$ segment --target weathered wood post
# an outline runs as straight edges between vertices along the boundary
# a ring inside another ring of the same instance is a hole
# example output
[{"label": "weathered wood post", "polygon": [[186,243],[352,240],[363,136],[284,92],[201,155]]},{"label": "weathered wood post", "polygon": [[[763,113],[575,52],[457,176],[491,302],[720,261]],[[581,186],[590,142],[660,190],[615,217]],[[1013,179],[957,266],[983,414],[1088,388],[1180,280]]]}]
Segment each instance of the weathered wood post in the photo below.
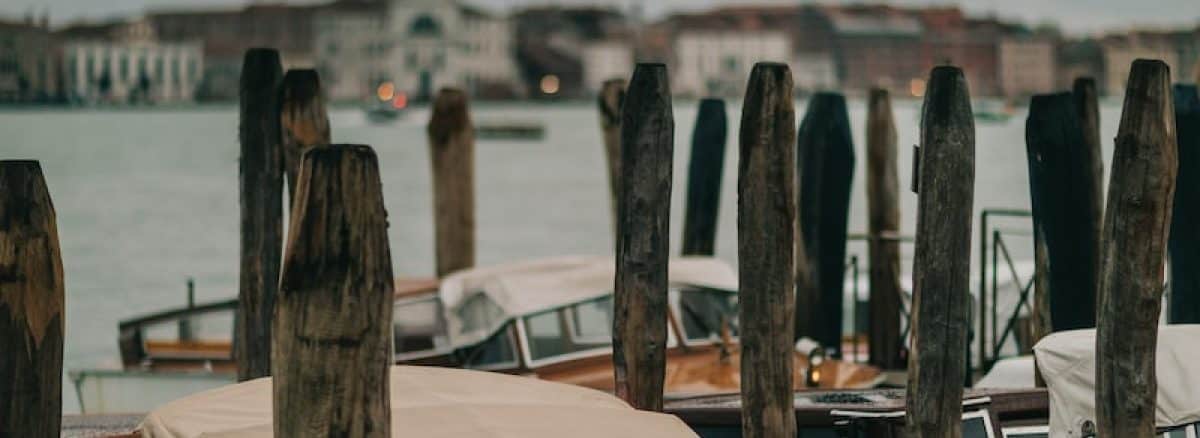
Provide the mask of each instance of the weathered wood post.
[{"label": "weathered wood post", "polygon": [[1096,411],[1098,438],[1154,438],[1157,388],[1155,362],[1167,233],[1170,225],[1177,164],[1174,114],[1172,110],[1169,67],[1161,61],[1139,59],[1132,63],[1114,152],[1104,227],[1096,353]]},{"label": "weathered wood post", "polygon": [[282,70],[278,52],[273,49],[251,49],[245,53],[241,76],[239,137],[240,143],[241,257],[240,261],[239,298],[233,356],[236,360],[239,382],[269,375],[271,370],[271,327],[278,286],[283,239],[282,208],[283,173],[279,113],[277,99]]},{"label": "weathered wood post", "polygon": [[688,172],[688,181],[682,247],[682,254],[710,256],[715,253],[715,245],[727,135],[727,122],[724,100],[711,98],[701,100],[693,133],[691,153]]},{"label": "weathered wood post", "polygon": [[[1097,188],[1094,194],[1095,200],[1091,204],[1093,208],[1092,216],[1099,218],[1094,230],[1098,237],[1101,233],[1104,203],[1104,168],[1100,134],[1100,122],[1097,87],[1095,79],[1088,77],[1080,77],[1074,81],[1072,94],[1074,98],[1076,111],[1086,147],[1081,151],[1089,169],[1088,173],[1093,179],[1092,185]],[[1100,256],[1097,250],[1096,255],[1098,267]]]},{"label": "weathered wood post", "polygon": [[739,137],[740,149],[738,188],[738,237],[741,339],[742,434],[748,438],[775,437],[794,437],[796,433],[795,413],[793,403],[794,343],[789,331],[793,326],[795,298],[792,276],[795,252],[793,242],[796,230],[795,131],[791,72],[784,63],[757,63],[752,71],[744,100]]},{"label": "weathered wood post", "polygon": [[1097,273],[1098,231],[1101,220],[1097,215],[1100,190],[1091,159],[1092,153],[1077,111],[1076,97],[1071,92],[1033,96],[1026,125],[1026,139],[1033,218],[1035,234],[1045,244],[1038,244],[1039,255],[1044,252],[1048,278],[1048,295],[1053,332],[1094,327]]},{"label": "weathered wood post", "polygon": [[[844,97],[837,93],[817,93],[811,99],[797,134],[797,155],[799,186],[799,221],[814,285],[818,295],[815,299],[802,299],[804,303],[817,302],[808,333],[835,357],[840,357],[843,326],[845,255],[847,221],[855,160],[848,116]],[[801,290],[802,294],[812,292]]]},{"label": "weathered wood post", "polygon": [[914,262],[914,298],[911,325],[914,334],[909,358],[906,409],[908,436],[914,438],[956,438],[961,436],[962,384],[966,371],[966,359],[970,255],[975,164],[975,134],[968,85],[961,69],[949,65],[932,69],[922,111],[917,228]]},{"label": "weathered wood post", "polygon": [[290,227],[274,332],[275,359],[273,368],[274,436],[317,436],[390,437],[389,365],[392,360],[391,338],[393,277],[387,234],[387,221],[376,154],[369,146],[336,145],[314,147],[304,155]]},{"label": "weathered wood post", "polygon": [[618,219],[618,199],[620,175],[621,122],[622,118],[621,111],[625,98],[626,83],[625,79],[611,79],[603,82],[597,101],[599,113],[599,120],[604,146],[610,192],[610,208],[614,233],[614,243]]},{"label": "weathered wood post", "polygon": [[59,438],[61,429],[64,329],[64,283],[55,212],[39,163],[35,161],[0,161],[0,353],[0,437]]},{"label": "weathered wood post", "polygon": [[284,76],[280,89],[280,102],[281,144],[283,152],[283,160],[288,186],[288,205],[292,206],[297,180],[297,174],[303,153],[309,148],[319,145],[330,144],[331,140],[329,121],[321,89],[318,73],[311,69],[289,69]]},{"label": "weathered wood post", "polygon": [[869,306],[868,339],[870,363],[884,369],[900,369],[904,367],[900,351],[902,346],[901,327],[900,243],[899,238],[900,228],[899,179],[897,167],[897,136],[889,93],[883,88],[874,88],[869,92],[867,126],[867,190],[869,217]]},{"label": "weathered wood post", "polygon": [[461,269],[473,267],[475,263],[475,187],[474,183],[475,147],[474,129],[469,112],[467,95],[460,89],[444,88],[439,91],[432,105],[432,113],[428,129],[434,188],[436,273],[440,278]]},{"label": "weathered wood post", "polygon": [[671,98],[666,66],[662,64],[641,63],[636,66],[622,111],[617,243],[614,304],[613,357],[617,395],[638,409],[662,411],[666,361],[670,198],[672,185],[674,126]]},{"label": "weathered wood post", "polygon": [[1200,323],[1200,228],[1195,225],[1200,222],[1200,98],[1195,85],[1175,85],[1174,92],[1175,123],[1178,148],[1178,171],[1169,244],[1170,261],[1169,280],[1170,288],[1169,321],[1174,324],[1191,324]]}]

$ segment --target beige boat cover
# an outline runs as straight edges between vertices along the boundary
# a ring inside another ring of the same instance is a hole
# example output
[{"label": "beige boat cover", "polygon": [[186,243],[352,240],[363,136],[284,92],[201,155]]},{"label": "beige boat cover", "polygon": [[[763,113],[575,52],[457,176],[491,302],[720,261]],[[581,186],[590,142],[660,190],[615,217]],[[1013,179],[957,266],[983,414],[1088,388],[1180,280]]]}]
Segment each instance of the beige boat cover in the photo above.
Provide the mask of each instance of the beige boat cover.
[{"label": "beige boat cover", "polygon": [[[504,374],[456,369],[406,366],[392,366],[391,371],[391,437],[456,438],[460,437],[497,438],[558,438],[665,437],[697,437],[684,423],[674,416],[634,410],[612,395],[587,388]],[[255,438],[272,437],[272,385],[269,377],[207,391],[168,403],[150,413],[139,427],[145,438]]]},{"label": "beige boat cover", "polygon": [[[515,318],[582,302],[612,294],[615,280],[614,257],[570,256],[506,264],[460,271],[445,278],[439,289],[452,346],[470,345],[484,340],[509,321]],[[737,292],[737,273],[726,262],[710,257],[680,257],[669,260],[668,278],[671,286],[693,286]],[[489,304],[483,304],[477,299],[486,297]]]},{"label": "beige boat cover", "polygon": [[[1037,364],[1049,389],[1051,437],[1081,437],[1081,426],[1087,421],[1095,422],[1095,353],[1096,329],[1087,329],[1055,333],[1042,339],[1034,348]],[[1200,349],[1195,348],[1196,339],[1200,339],[1200,325],[1159,325],[1156,364],[1158,391],[1155,423],[1158,428],[1166,428],[1200,422],[1200,353]]]}]

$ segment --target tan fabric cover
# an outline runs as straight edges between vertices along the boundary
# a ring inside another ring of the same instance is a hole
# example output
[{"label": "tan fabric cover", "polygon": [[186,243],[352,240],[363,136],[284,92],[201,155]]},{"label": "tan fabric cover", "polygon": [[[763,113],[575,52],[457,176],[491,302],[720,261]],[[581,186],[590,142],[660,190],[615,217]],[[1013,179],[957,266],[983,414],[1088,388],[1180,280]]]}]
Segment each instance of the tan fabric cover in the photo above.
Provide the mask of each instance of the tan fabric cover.
[{"label": "tan fabric cover", "polygon": [[[469,437],[488,438],[548,438],[552,437],[597,438],[650,436],[668,438],[697,436],[675,416],[634,410],[617,398],[599,391],[575,386],[495,373],[445,368],[394,366],[391,370],[392,437],[417,436],[431,438]],[[269,377],[203,392],[171,402],[151,412],[143,421],[141,429],[146,438],[252,438],[272,437],[272,389]]]},{"label": "tan fabric cover", "polygon": [[[1085,421],[1095,421],[1095,353],[1096,329],[1087,329],[1055,333],[1042,339],[1034,348],[1037,363],[1049,390],[1051,437],[1079,437],[1081,428]],[[1156,373],[1158,388],[1156,416],[1156,427],[1163,428],[1200,422],[1200,365],[1200,349],[1195,348],[1196,340],[1200,338],[1200,325],[1165,325],[1159,327],[1156,361]]]}]

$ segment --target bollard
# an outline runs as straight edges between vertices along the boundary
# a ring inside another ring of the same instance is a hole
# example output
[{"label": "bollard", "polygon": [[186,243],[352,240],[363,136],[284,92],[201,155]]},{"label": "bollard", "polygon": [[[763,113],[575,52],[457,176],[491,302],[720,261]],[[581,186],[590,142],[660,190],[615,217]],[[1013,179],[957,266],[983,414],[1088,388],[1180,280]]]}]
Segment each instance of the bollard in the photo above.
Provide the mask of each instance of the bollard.
[{"label": "bollard", "polygon": [[795,166],[795,131],[791,73],[785,64],[757,63],[752,71],[744,100],[739,137],[738,221],[739,299],[741,331],[741,354],[742,436],[749,438],[796,436],[795,412],[793,407],[794,345],[789,330],[793,325],[796,300],[792,276],[795,262],[796,203]]},{"label": "bollard", "polygon": [[314,146],[330,144],[331,136],[329,121],[322,94],[318,73],[311,69],[289,69],[283,77],[279,94],[280,108],[281,141],[284,167],[288,186],[288,206],[292,206],[300,160],[306,150]]},{"label": "bollard", "polygon": [[64,293],[63,270],[54,207],[39,163],[35,161],[0,161],[0,353],[0,437],[59,438],[62,415],[62,392],[64,329]]},{"label": "bollard", "polygon": [[1104,227],[1096,349],[1096,425],[1099,438],[1150,438],[1155,436],[1155,418],[1157,387],[1155,368],[1157,329],[1161,307],[1163,271],[1177,169],[1177,152],[1169,70],[1164,62],[1139,59],[1132,64],[1114,151]]},{"label": "bollard", "polygon": [[626,101],[622,112],[620,166],[621,172],[618,211],[616,266],[614,301],[613,360],[617,395],[638,409],[662,411],[666,361],[670,198],[671,194],[674,126],[666,65],[641,63],[637,66],[630,82]]},{"label": "bollard", "polygon": [[241,77],[239,138],[240,146],[241,253],[240,258],[239,297],[233,355],[236,361],[239,382],[270,375],[271,367],[271,327],[278,285],[283,231],[281,198],[283,185],[279,114],[277,96],[282,72],[279,55],[275,49],[250,49],[245,54]]},{"label": "bollard", "polygon": [[968,85],[961,69],[949,65],[932,69],[922,111],[918,206],[913,276],[914,296],[911,320],[913,346],[909,356],[906,408],[906,424],[909,438],[956,438],[961,436],[962,387],[967,372],[966,359],[970,256],[974,179],[975,135]]},{"label": "bollard", "polygon": [[711,256],[715,254],[715,245],[727,134],[727,121],[724,101],[719,99],[702,99],[699,105],[695,127],[693,132],[691,153],[688,171],[688,181],[682,242],[682,255]]},{"label": "bollard", "polygon": [[802,294],[816,292],[818,296],[802,299],[807,304],[814,303],[807,334],[814,338],[834,357],[840,357],[842,344],[847,222],[855,160],[848,116],[844,96],[836,93],[817,93],[811,99],[797,133],[797,155],[799,187],[799,222],[814,289],[798,291]]},{"label": "bollard", "polygon": [[610,210],[615,243],[616,228],[618,221],[618,199],[620,175],[620,161],[621,110],[625,97],[626,80],[622,79],[611,79],[604,82],[597,99],[601,132],[603,140],[608,173],[610,200]]},{"label": "bollard", "polygon": [[434,189],[436,272],[441,278],[458,270],[474,267],[475,262],[475,189],[474,185],[475,149],[474,131],[469,112],[467,95],[461,90],[450,88],[440,89],[432,105],[432,115],[427,129],[429,141]]},{"label": "bollard", "polygon": [[867,189],[870,239],[868,243],[869,259],[869,306],[868,339],[870,363],[882,369],[903,369],[901,327],[901,301],[903,292],[900,283],[900,225],[899,182],[897,166],[897,137],[889,93],[886,89],[876,88],[869,92],[867,126]]},{"label": "bollard", "polygon": [[392,361],[393,274],[387,235],[387,221],[376,154],[368,145],[334,145],[313,147],[303,156],[287,247],[274,328],[273,401],[274,436],[288,437],[311,436],[386,437],[390,435],[389,365]]}]

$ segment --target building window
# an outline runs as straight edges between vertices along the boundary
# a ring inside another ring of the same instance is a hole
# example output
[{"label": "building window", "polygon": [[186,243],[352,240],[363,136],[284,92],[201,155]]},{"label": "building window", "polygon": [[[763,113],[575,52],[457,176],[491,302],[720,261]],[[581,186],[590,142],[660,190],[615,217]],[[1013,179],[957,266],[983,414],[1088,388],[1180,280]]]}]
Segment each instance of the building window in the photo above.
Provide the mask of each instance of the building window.
[{"label": "building window", "polygon": [[407,65],[411,68],[416,68],[418,64],[418,53],[414,50],[407,52]]},{"label": "building window", "polygon": [[410,26],[410,36],[427,37],[440,37],[442,33],[440,25],[434,18],[428,15],[421,15],[413,21],[413,22]]}]

